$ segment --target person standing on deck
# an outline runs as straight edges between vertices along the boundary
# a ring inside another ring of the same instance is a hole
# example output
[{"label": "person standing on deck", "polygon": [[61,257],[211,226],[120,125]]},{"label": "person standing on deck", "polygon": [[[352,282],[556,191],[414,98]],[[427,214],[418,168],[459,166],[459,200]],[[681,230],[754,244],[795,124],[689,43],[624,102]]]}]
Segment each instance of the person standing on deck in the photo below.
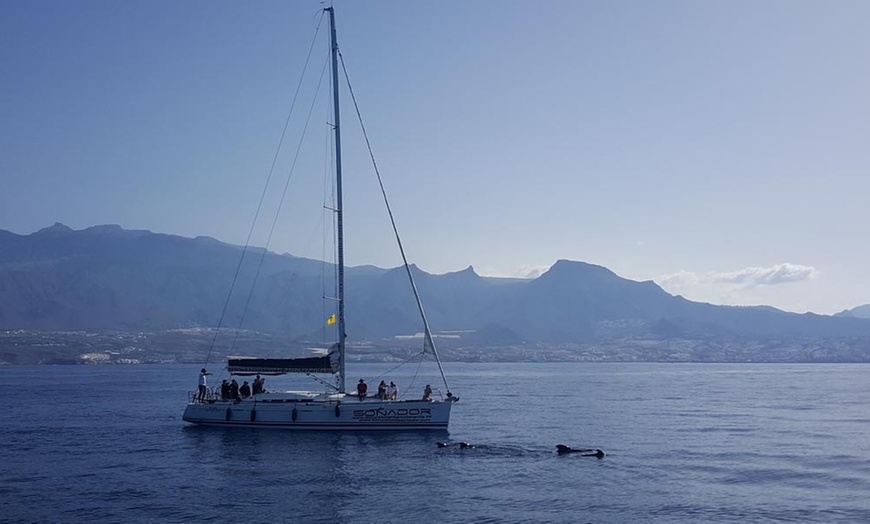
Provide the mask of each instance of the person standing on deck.
[{"label": "person standing on deck", "polygon": [[378,388],[378,398],[381,400],[386,400],[387,396],[387,386],[384,380],[382,380],[379,385]]},{"label": "person standing on deck", "polygon": [[427,384],[424,390],[423,401],[432,401],[432,391],[431,386]]},{"label": "person standing on deck", "polygon": [[197,398],[201,403],[206,398],[207,394],[207,376],[210,375],[205,368],[202,368],[199,377]]},{"label": "person standing on deck", "polygon": [[393,381],[391,381],[389,386],[387,388],[387,399],[390,400],[396,400],[397,398],[398,392],[397,387]]},{"label": "person standing on deck", "polygon": [[358,384],[357,387],[358,396],[360,401],[362,401],[366,398],[367,394],[367,385],[364,380],[365,379],[360,379]]}]

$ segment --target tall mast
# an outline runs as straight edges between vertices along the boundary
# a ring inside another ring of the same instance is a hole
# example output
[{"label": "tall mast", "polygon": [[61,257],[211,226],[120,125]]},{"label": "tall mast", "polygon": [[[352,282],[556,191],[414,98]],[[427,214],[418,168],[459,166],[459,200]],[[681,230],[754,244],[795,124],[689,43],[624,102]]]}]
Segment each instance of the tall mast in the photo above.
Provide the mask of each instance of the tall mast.
[{"label": "tall mast", "polygon": [[345,343],[346,335],[345,326],[344,275],[343,222],[342,186],[342,168],[339,97],[338,64],[338,48],[336,33],[334,9],[330,6],[324,9],[329,12],[330,20],[333,104],[334,108],[334,124],[336,179],[336,200],[338,276],[338,306],[339,356],[340,360],[339,371],[339,391],[345,393],[345,361],[346,347]]}]

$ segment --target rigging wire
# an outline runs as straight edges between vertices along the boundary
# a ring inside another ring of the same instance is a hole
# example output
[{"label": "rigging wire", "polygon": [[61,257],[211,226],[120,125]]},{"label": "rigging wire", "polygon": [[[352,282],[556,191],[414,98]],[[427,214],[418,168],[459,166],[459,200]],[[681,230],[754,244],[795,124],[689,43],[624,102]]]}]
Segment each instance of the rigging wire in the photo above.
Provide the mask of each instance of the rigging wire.
[{"label": "rigging wire", "polygon": [[301,87],[317,38],[324,16],[323,11],[316,25],[315,30],[297,87],[282,132],[257,208],[256,212],[238,263],[222,312],[204,363],[207,365],[213,352],[218,334],[221,328],[237,281],[239,276],[244,258],[248,250],[255,226],[263,204],[286,133]]},{"label": "rigging wire", "polygon": [[410,281],[415,299],[424,324],[424,354],[428,345],[435,357],[445,387],[449,392],[449,386],[441,364],[423,307],[403,246],[382,179],[381,175],[374,156],[373,151],[346,68],[343,56],[339,51],[338,55],[340,59],[344,75],[366,144],[388,213],[407,274]]},{"label": "rigging wire", "polygon": [[[335,240],[337,236],[336,211],[336,187],[330,174],[334,172],[335,145],[332,121],[333,108],[332,104],[327,104],[326,111],[326,130],[324,144],[323,171],[323,210],[321,227],[323,232],[321,247],[321,256],[320,277],[322,298],[321,303],[321,312],[322,318],[327,318],[327,312],[335,312],[336,307],[327,308],[326,296],[338,297],[338,278],[336,265],[337,257],[337,244]],[[333,270],[331,295],[327,295],[327,260],[332,260],[330,266]],[[323,343],[327,341],[328,324],[323,322],[321,334]],[[328,242],[326,222],[329,216],[332,230],[332,242]],[[327,245],[332,247],[331,259],[327,258]],[[337,329],[336,324],[333,331]]]},{"label": "rigging wire", "polygon": [[416,358],[416,356],[420,357],[417,367],[408,385],[405,389],[406,392],[411,390],[419,375],[422,366],[424,353],[422,352],[412,358]]},{"label": "rigging wire", "polygon": [[247,299],[245,303],[236,333],[230,350],[234,349],[236,340],[237,340],[248,309],[249,305],[254,293],[256,283],[259,277],[272,238],[285,200],[290,181],[294,173],[305,136],[317,99],[322,83],[328,60],[324,64],[316,90],[314,97],[310,106],[304,126],[296,149],[294,158],[288,173],[277,209],[275,213],[267,239],[261,255]]},{"label": "rigging wire", "polygon": [[421,352],[413,355],[404,361],[400,363],[378,376],[374,377],[373,382],[383,378],[406,364],[419,357],[420,359],[417,369],[414,374],[408,386],[408,391],[415,381],[419,372],[420,368],[422,364],[422,360],[425,353]]},{"label": "rigging wire", "polygon": [[[338,265],[339,255],[338,234],[338,189],[337,180],[330,175],[338,171],[336,150],[337,144],[337,137],[335,121],[336,117],[334,104],[327,104],[327,144],[328,150],[325,164],[324,183],[330,190],[330,223],[332,230],[332,240],[331,244],[332,252],[332,297],[338,298],[341,293],[340,277]],[[342,336],[347,337],[345,329],[340,323],[336,322],[332,327],[336,341]],[[334,375],[335,389],[341,391],[344,387],[344,372]],[[337,315],[344,305],[338,302],[338,306],[331,310]],[[325,288],[326,282],[325,276],[322,281]],[[338,341],[339,347],[343,347],[342,341]],[[341,360],[346,360],[345,356],[341,355]],[[330,68],[330,81],[333,72]],[[323,239],[326,245],[326,234]],[[341,368],[344,369],[344,363],[341,363]],[[320,301],[325,305],[325,300]]]}]

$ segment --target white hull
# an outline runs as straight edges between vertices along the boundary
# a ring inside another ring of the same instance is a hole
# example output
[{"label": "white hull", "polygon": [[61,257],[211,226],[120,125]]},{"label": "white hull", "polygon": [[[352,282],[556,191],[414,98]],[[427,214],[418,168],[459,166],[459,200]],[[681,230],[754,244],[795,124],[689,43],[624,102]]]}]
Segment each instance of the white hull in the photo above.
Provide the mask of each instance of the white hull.
[{"label": "white hull", "polygon": [[353,396],[342,400],[329,400],[247,399],[236,402],[219,400],[189,403],[184,411],[183,420],[194,424],[231,427],[268,427],[299,430],[375,431],[382,430],[447,430],[452,401],[384,401],[376,399],[368,399],[361,402]]}]

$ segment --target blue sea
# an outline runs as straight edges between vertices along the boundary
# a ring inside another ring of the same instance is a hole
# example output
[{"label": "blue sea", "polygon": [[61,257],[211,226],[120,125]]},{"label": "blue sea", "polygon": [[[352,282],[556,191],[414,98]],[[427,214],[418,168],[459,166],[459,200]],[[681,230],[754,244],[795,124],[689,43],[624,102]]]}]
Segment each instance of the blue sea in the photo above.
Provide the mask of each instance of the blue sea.
[{"label": "blue sea", "polygon": [[[272,429],[194,427],[180,421],[189,390],[195,389],[198,366],[75,366],[7,367],[0,369],[0,390],[4,399],[0,456],[0,522],[330,522],[334,523],[705,522],[870,522],[870,365],[688,364],[485,364],[445,363],[452,391],[462,398],[453,411],[449,433],[359,434],[301,433]],[[389,365],[353,364],[351,378],[366,377],[372,388],[382,376],[414,392],[435,376],[414,376],[414,369],[388,373]],[[604,449],[604,459],[554,453],[556,444]],[[473,449],[437,448],[437,441],[473,443]],[[281,380],[269,378],[267,387]]]}]

